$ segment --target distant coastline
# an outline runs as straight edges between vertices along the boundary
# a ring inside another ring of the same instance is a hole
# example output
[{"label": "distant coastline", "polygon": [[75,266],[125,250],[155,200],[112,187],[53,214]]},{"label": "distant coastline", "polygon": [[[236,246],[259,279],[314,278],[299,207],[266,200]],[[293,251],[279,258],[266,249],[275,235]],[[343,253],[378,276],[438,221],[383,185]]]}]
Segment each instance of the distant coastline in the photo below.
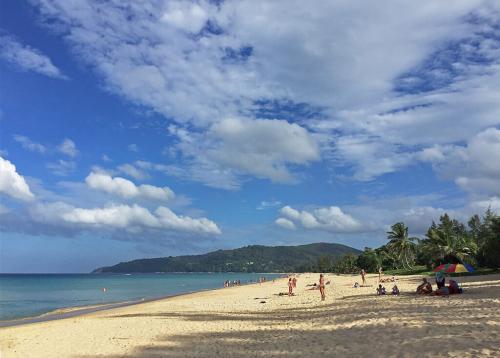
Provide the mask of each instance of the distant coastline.
[{"label": "distant coastline", "polygon": [[334,243],[314,243],[305,245],[291,246],[271,246],[253,245],[231,250],[219,250],[199,255],[174,256],[157,258],[141,259],[124,262],[111,266],[97,268],[91,273],[166,273],[183,272],[226,273],[233,272],[250,273],[267,272],[271,273],[290,272],[307,272],[314,271],[314,266],[321,257],[326,257],[335,260],[347,254],[359,255],[362,251],[345,245]]}]

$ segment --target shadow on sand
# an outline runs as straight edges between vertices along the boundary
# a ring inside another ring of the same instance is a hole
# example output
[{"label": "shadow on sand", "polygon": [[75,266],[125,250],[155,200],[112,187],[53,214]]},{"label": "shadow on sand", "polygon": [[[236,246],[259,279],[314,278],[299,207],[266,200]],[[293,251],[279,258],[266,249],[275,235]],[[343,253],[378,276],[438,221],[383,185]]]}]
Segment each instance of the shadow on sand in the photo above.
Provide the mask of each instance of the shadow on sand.
[{"label": "shadow on sand", "polygon": [[[480,285],[469,288],[461,297],[424,297],[413,294],[405,294],[398,297],[349,296],[330,304],[317,305],[312,307],[283,309],[268,313],[264,310],[240,313],[185,313],[167,312],[149,315],[143,314],[116,315],[110,318],[124,318],[151,317],[164,320],[167,325],[171,319],[195,322],[224,323],[226,328],[222,330],[206,330],[192,334],[159,336],[151,344],[137,347],[127,356],[105,356],[109,358],[128,357],[234,357],[238,358],[261,357],[387,356],[408,357],[419,356],[419,349],[425,346],[425,356],[473,356],[484,355],[499,356],[500,316],[499,290],[497,286]],[[307,328],[294,328],[294,322],[306,323]],[[446,305],[437,305],[435,300],[446,300]],[[468,339],[479,334],[481,339]],[[248,325],[236,324],[241,322],[252,323]]]}]

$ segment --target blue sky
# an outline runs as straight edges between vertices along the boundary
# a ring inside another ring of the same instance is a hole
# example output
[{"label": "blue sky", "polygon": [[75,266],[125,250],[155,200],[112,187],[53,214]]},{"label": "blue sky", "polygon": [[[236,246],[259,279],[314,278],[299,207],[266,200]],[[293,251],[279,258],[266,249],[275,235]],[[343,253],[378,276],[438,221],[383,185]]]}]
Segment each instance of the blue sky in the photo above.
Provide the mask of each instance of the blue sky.
[{"label": "blue sky", "polygon": [[461,221],[490,207],[500,211],[500,8],[497,1],[455,1],[451,4],[432,1],[390,1],[386,3],[333,1],[309,4],[299,1],[183,1],[119,2],[51,0],[4,1],[0,5],[0,272],[87,272],[93,268],[135,258],[201,253],[220,248],[234,248],[251,244],[292,245],[322,241],[343,243],[360,249],[382,245],[389,225],[404,220],[414,235],[422,235],[431,222],[446,211]]}]

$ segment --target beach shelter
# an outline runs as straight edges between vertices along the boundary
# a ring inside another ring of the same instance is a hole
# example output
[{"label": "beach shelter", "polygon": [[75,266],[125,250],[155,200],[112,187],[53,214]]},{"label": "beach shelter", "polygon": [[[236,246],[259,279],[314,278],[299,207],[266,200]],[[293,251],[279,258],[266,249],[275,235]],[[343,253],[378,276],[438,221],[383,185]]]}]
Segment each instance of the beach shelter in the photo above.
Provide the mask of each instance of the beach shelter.
[{"label": "beach shelter", "polygon": [[472,272],[474,272],[474,270],[470,265],[466,264],[442,264],[440,265],[434,269],[434,272],[455,273]]}]

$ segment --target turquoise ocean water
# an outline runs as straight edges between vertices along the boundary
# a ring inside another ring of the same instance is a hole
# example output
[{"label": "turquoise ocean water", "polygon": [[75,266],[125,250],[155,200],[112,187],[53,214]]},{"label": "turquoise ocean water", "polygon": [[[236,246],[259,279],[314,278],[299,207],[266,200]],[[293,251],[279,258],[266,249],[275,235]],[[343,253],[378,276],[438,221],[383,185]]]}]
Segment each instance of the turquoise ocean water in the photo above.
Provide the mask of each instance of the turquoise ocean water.
[{"label": "turquoise ocean water", "polygon": [[[156,298],[190,292],[223,287],[224,280],[240,280],[242,284],[258,281],[259,277],[265,276],[268,280],[280,276],[275,274],[241,273],[169,273],[167,274],[35,274],[0,274],[0,320],[6,320],[27,317],[34,317],[61,308],[72,307]],[[104,293],[102,288],[107,288]]]}]

